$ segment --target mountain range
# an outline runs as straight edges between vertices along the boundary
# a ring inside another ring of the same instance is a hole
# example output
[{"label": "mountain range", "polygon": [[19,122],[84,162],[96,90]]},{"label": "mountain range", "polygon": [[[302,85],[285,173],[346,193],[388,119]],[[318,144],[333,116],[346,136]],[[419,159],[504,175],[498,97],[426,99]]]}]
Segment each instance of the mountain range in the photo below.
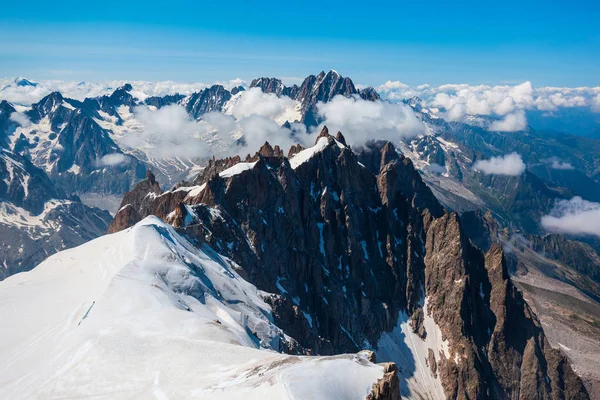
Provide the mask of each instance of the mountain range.
[{"label": "mountain range", "polygon": [[[307,77],[301,85],[286,86],[277,78],[257,78],[248,87],[215,85],[189,95],[172,94],[138,99],[129,83],[110,94],[78,101],[54,92],[27,108],[0,102],[0,206],[0,235],[7,247],[1,279],[32,268],[53,253],[111,233],[73,250],[55,255],[28,274],[19,274],[0,283],[0,296],[21,296],[50,279],[56,287],[67,284],[72,269],[83,270],[82,288],[96,280],[86,248],[104,261],[106,293],[62,298],[63,303],[84,301],[67,330],[65,345],[73,352],[85,345],[76,328],[85,321],[95,328],[127,332],[127,326],[111,320],[110,304],[133,301],[129,289],[145,297],[165,296],[156,312],[178,321],[177,311],[186,310],[210,326],[217,324],[234,335],[237,347],[265,348],[297,357],[271,362],[295,364],[306,355],[318,355],[323,364],[334,363],[340,353],[359,353],[341,360],[339,370],[369,378],[355,381],[362,398],[394,398],[395,386],[408,398],[591,398],[600,395],[600,255],[600,242],[592,236],[549,234],[541,220],[554,211],[557,201],[579,197],[590,202],[600,202],[599,170],[600,142],[581,136],[551,133],[527,128],[518,132],[490,131],[488,123],[447,122],[417,97],[404,102],[424,128],[422,134],[399,138],[394,142],[373,139],[360,144],[348,143],[342,132],[330,135],[319,107],[339,96],[375,103],[383,101],[374,88],[357,88],[351,79],[332,71]],[[194,122],[207,124],[214,115],[236,116],[247,97],[257,91],[286,100],[276,119],[293,136],[314,132],[314,145],[294,145],[288,151],[266,142],[253,156],[225,156],[228,146],[248,146],[243,131],[234,134],[230,143],[209,130],[202,137],[220,157],[158,157],[153,147],[133,146],[129,138],[143,131],[138,106],[156,110],[178,107]],[[57,377],[30,381],[32,394],[77,395],[66,382],[93,376],[94,369],[110,382],[95,356],[87,356]],[[491,174],[475,167],[478,162],[517,152],[523,163],[521,174]],[[123,320],[134,314],[154,313],[151,303],[141,301],[119,314]],[[160,320],[150,319],[137,322],[172,345],[174,336],[156,328]],[[266,378],[239,371],[252,386],[264,388]],[[0,308],[6,320],[22,324],[12,308]],[[205,393],[218,393],[210,379],[201,384]],[[136,275],[142,273],[149,284],[137,290]],[[23,277],[30,276],[32,289],[19,289]],[[67,307],[49,313],[57,324]],[[198,330],[220,348],[209,328]],[[101,343],[93,345],[93,353],[113,350]],[[234,387],[219,392],[221,396],[240,395]],[[9,385],[1,388],[7,395],[18,393]],[[159,266],[151,254],[172,264]],[[393,362],[376,368],[368,361]],[[189,383],[168,390],[180,393]],[[44,308],[32,300],[26,307]],[[143,345],[135,334],[127,339]],[[56,366],[47,362],[42,367],[49,371]],[[15,350],[28,343],[14,341]],[[295,369],[288,377],[307,372]]]}]

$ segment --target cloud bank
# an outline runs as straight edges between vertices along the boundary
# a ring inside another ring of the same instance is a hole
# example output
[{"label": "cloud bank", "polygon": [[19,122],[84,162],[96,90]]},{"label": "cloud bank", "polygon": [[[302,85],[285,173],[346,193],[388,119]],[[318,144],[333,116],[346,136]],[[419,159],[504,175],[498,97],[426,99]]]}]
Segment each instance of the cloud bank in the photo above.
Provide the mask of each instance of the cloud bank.
[{"label": "cloud bank", "polygon": [[223,109],[224,113],[233,115],[236,119],[240,119],[254,115],[269,118],[273,120],[279,120],[286,115],[296,113],[293,117],[297,119],[301,117],[300,113],[296,112],[297,102],[286,96],[278,96],[272,93],[265,93],[259,88],[251,88],[236,95],[232,101]]},{"label": "cloud bank", "polygon": [[115,80],[95,83],[53,80],[38,81],[36,86],[20,86],[16,84],[16,79],[5,79],[0,79],[0,100],[6,100],[15,104],[28,106],[54,91],[59,91],[64,97],[81,100],[87,97],[94,97],[111,94],[115,90],[129,82],[133,87],[132,95],[140,100],[153,96],[161,96],[178,93],[188,95],[201,90],[214,84],[220,84],[229,89],[240,85],[245,86],[246,82],[238,78],[233,80],[208,83],[185,83],[169,81],[160,81],[156,82]]},{"label": "cloud bank", "polygon": [[[265,104],[263,97],[257,96],[245,102],[233,111],[235,115],[213,112],[207,113],[198,121],[190,117],[182,106],[176,104],[163,107],[157,110],[144,106],[134,107],[134,117],[140,125],[139,130],[126,133],[121,141],[129,147],[142,150],[153,157],[162,158],[174,157],[197,158],[204,158],[214,155],[220,156],[253,154],[267,141],[286,149],[297,143],[308,145],[313,140],[311,135],[306,134],[306,128],[302,125],[294,123],[290,128],[285,128],[275,121],[279,111],[287,105],[287,100],[282,99],[280,105],[274,104],[277,100],[270,99],[273,103]],[[256,106],[256,112],[252,111]]]},{"label": "cloud bank", "polygon": [[535,88],[529,81],[516,85],[501,85],[495,86],[459,84],[448,84],[435,87],[428,85],[422,85],[415,87],[411,87],[401,82],[388,81],[376,88],[383,98],[393,101],[405,100],[416,96],[422,100],[422,105],[431,108],[437,115],[449,121],[463,121],[468,123],[474,120],[466,117],[496,117],[501,119],[488,128],[499,131],[511,131],[524,129],[526,125],[524,110],[537,110],[550,114],[561,109],[577,107],[587,107],[594,112],[600,112],[600,87],[580,87],[576,88],[554,87],[545,87]]},{"label": "cloud bank", "polygon": [[24,114],[16,112],[14,112],[10,115],[9,119],[17,124],[22,127],[28,127],[31,123],[31,122],[28,117]]},{"label": "cloud bank", "polygon": [[514,176],[521,175],[525,170],[526,166],[519,154],[515,153],[512,153],[504,156],[494,157],[488,160],[478,160],[473,166],[473,168],[487,174]]},{"label": "cloud bank", "polygon": [[168,105],[157,110],[146,106],[134,107],[134,117],[141,128],[124,134],[122,140],[128,147],[140,149],[157,158],[175,157],[202,158],[215,154],[219,156],[252,154],[267,141],[273,146],[278,145],[285,150],[298,143],[310,147],[325,123],[333,133],[339,130],[343,132],[349,144],[360,145],[373,138],[395,141],[424,132],[424,126],[410,107],[403,104],[365,101],[357,97],[349,98],[338,96],[327,103],[318,103],[318,113],[324,120],[322,124],[308,132],[303,124],[293,123],[285,127],[281,125],[286,121],[292,121],[301,117],[298,103],[286,97],[263,93],[258,87],[236,95],[224,109],[224,113],[216,112],[207,113],[198,121],[191,118],[180,105]]},{"label": "cloud bank", "polygon": [[380,139],[395,142],[402,138],[412,137],[425,132],[425,127],[415,114],[411,108],[403,104],[377,101],[377,102],[366,101],[356,97],[347,98],[339,95],[327,103],[321,103],[317,105],[319,115],[325,119],[324,124],[326,124],[331,132],[341,131],[350,144],[359,145],[363,144],[370,139]]},{"label": "cloud bank", "polygon": [[512,132],[525,130],[527,123],[524,111],[521,110],[507,115],[501,120],[492,122],[488,129],[493,131],[506,132]]},{"label": "cloud bank", "polygon": [[542,226],[549,231],[553,232],[580,235],[591,235],[600,236],[600,203],[596,203],[587,201],[578,196],[568,200],[561,200],[557,201],[552,211],[541,219]]}]

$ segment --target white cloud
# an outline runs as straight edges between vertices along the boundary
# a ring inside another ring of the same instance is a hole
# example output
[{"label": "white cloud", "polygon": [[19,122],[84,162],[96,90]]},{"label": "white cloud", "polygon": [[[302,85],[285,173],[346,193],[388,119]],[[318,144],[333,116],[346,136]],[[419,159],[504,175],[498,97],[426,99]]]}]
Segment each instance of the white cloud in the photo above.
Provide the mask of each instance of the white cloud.
[{"label": "white cloud", "polygon": [[287,120],[292,119],[288,122],[294,122],[294,120],[302,118],[300,114],[295,108],[300,105],[294,100],[286,96],[280,96],[270,93],[265,93],[259,88],[252,88],[238,94],[228,103],[224,112],[232,115],[237,119],[239,119],[256,115],[268,118],[283,123]]},{"label": "white cloud", "polygon": [[489,126],[488,129],[492,131],[507,132],[523,131],[527,127],[527,123],[524,111],[518,111],[511,114],[506,115],[502,120],[492,122]]},{"label": "white cloud", "polygon": [[569,200],[558,200],[550,214],[542,217],[541,222],[543,227],[549,231],[561,233],[574,234],[580,234],[600,236],[600,203],[589,202],[577,196]]},{"label": "white cloud", "polygon": [[119,153],[112,153],[104,156],[98,161],[98,165],[101,166],[113,166],[122,164],[126,164],[130,162],[130,160],[126,155]]},{"label": "white cloud", "polygon": [[[287,150],[294,144],[299,143],[305,146],[312,145],[314,140],[312,136],[305,133],[304,125],[296,124],[292,125],[292,130],[285,128],[275,122],[271,119],[257,115],[253,115],[239,120],[237,123],[241,132],[243,133],[245,145],[241,148],[234,148],[233,151],[241,155],[250,154],[254,154],[267,140],[272,146],[279,145],[287,154]],[[294,129],[298,132],[294,136]]]},{"label": "white cloud", "polygon": [[592,109],[598,112],[600,112],[600,94],[598,94],[592,101]]},{"label": "white cloud", "polygon": [[414,88],[400,82],[393,82],[389,81],[377,88],[384,99],[398,101],[417,96],[424,100],[428,107],[439,108],[438,115],[450,121],[478,121],[474,119],[464,119],[468,116],[494,116],[501,117],[521,111],[536,109],[543,111],[554,111],[560,108],[579,107],[589,107],[594,111],[600,112],[600,87],[583,87],[575,88],[545,87],[535,88],[529,81],[516,85],[501,85],[495,86],[459,84],[448,84],[435,87],[428,85],[421,85]]},{"label": "white cloud", "polygon": [[[285,151],[294,144],[299,143],[305,145],[311,144],[313,139],[311,135],[306,134],[306,128],[299,124],[292,124],[291,129],[285,128],[271,118],[266,116],[247,112],[248,103],[242,107],[244,112],[238,113],[239,117],[218,112],[207,113],[198,121],[191,118],[180,105],[169,105],[156,110],[143,106],[134,108],[135,119],[143,126],[140,131],[127,133],[122,140],[127,146],[143,150],[154,157],[161,158],[171,157],[194,158],[204,158],[214,154],[218,156],[254,154],[267,140],[273,146],[278,145]],[[258,111],[273,116],[275,107],[267,106]],[[243,137],[241,144],[236,141]]]},{"label": "white cloud", "polygon": [[325,119],[325,123],[331,132],[342,131],[349,144],[357,145],[363,144],[370,139],[380,139],[395,142],[402,138],[411,137],[424,132],[424,125],[419,121],[411,108],[403,104],[378,101],[374,102],[363,100],[357,97],[348,98],[341,96],[337,96],[327,103],[321,103],[317,105],[319,114]]},{"label": "white cloud", "polygon": [[432,173],[437,174],[443,174],[448,172],[446,166],[443,166],[436,163],[432,163],[427,166],[424,169]]},{"label": "white cloud", "polygon": [[467,106],[464,104],[459,103],[452,105],[445,114],[445,119],[448,121],[461,121],[464,117],[467,111]]},{"label": "white cloud", "polygon": [[24,127],[28,127],[31,123],[31,122],[28,117],[24,114],[16,112],[13,112],[9,117],[11,121],[16,122],[19,126]]},{"label": "white cloud", "polygon": [[123,138],[123,142],[130,147],[144,150],[156,157],[166,157],[177,156],[190,158],[210,156],[211,152],[210,146],[206,140],[210,132],[205,125],[196,123],[186,112],[184,108],[179,105],[169,105],[156,110],[152,110],[145,106],[139,106],[134,108],[135,119],[143,126],[140,132],[128,132]]},{"label": "white cloud", "polygon": [[[383,84],[377,87],[376,90],[385,97],[390,100],[401,100],[410,98],[419,94],[420,89],[413,89],[409,86],[399,81],[388,81]],[[424,89],[426,87],[422,86],[420,87]]]},{"label": "white cloud", "polygon": [[515,153],[512,153],[504,156],[494,157],[488,160],[478,160],[473,166],[474,169],[481,171],[486,174],[517,176],[522,174],[525,170],[526,166],[519,154]]},{"label": "white cloud", "polygon": [[571,164],[567,162],[563,162],[556,157],[551,157],[551,158],[541,161],[547,164],[549,164],[552,169],[563,170],[571,170],[575,169],[572,164]]}]

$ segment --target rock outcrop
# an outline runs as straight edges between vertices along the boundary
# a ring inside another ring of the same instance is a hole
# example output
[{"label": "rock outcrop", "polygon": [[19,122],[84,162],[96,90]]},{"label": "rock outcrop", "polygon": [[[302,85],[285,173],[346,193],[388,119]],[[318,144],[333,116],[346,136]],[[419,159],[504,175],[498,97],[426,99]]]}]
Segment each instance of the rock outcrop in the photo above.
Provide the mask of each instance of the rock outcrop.
[{"label": "rock outcrop", "polygon": [[384,371],[384,376],[374,384],[371,393],[366,398],[366,400],[400,400],[400,393],[399,380],[397,374],[398,371],[395,363],[383,363]]}]

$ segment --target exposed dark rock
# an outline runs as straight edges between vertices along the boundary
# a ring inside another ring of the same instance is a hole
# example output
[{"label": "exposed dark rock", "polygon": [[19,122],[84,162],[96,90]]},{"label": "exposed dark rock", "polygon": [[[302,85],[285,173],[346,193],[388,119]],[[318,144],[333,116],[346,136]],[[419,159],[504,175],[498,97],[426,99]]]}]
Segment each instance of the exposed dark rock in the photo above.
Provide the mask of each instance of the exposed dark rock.
[{"label": "exposed dark rock", "polygon": [[400,393],[400,386],[397,374],[398,370],[395,363],[384,363],[384,376],[374,384],[371,393],[365,398],[368,400],[398,400],[401,398]]},{"label": "exposed dark rock", "polygon": [[200,118],[203,114],[214,111],[221,111],[226,102],[231,99],[232,94],[220,85],[214,85],[201,91],[193,94],[186,99],[185,107],[187,112],[194,118]]},{"label": "exposed dark rock", "polygon": [[5,100],[0,101],[0,148],[9,148],[9,141],[8,137],[14,129],[15,122],[11,119],[11,115],[16,111],[12,105]]},{"label": "exposed dark rock", "polygon": [[[108,212],[83,205],[76,196],[68,196],[54,185],[44,171],[36,167],[26,158],[5,149],[0,149],[0,187],[0,204],[3,219],[0,223],[0,236],[2,240],[2,252],[0,256],[0,280],[16,273],[30,270],[50,255],[70,247],[76,246],[103,234],[112,217]],[[27,229],[22,228],[25,222]]]},{"label": "exposed dark rock", "polygon": [[153,96],[149,97],[144,100],[144,104],[155,107],[158,109],[167,105],[175,104],[179,102],[185,98],[185,96],[180,94],[176,94],[172,95],[166,95],[161,97],[159,96]]},{"label": "exposed dark rock", "polygon": [[246,91],[245,90],[243,86],[238,86],[233,88],[232,87],[231,94],[232,96],[238,94],[240,92]]},{"label": "exposed dark rock", "polygon": [[347,146],[346,140],[342,133],[339,131],[338,131],[335,137],[337,141],[344,145],[345,146]]}]

